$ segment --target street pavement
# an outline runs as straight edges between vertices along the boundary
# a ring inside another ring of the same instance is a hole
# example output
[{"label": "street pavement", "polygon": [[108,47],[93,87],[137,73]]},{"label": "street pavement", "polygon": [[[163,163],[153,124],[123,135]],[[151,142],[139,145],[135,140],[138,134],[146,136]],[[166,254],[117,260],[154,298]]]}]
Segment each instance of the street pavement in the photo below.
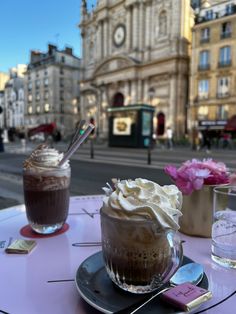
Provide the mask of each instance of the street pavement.
[{"label": "street pavement", "polygon": [[[172,164],[178,166],[184,161],[188,159],[196,158],[200,159],[205,158],[212,158],[218,161],[223,161],[229,167],[231,171],[236,171],[236,160],[235,156],[236,150],[224,150],[214,149],[208,154],[204,151],[194,151],[187,147],[176,147],[172,150],[168,150],[164,147],[158,146],[151,150],[151,154],[147,149],[119,148],[110,147],[106,144],[94,144],[92,149],[91,143],[87,142],[81,146],[77,152],[71,157],[72,176],[71,195],[88,194],[95,194],[102,193],[102,186],[113,177],[126,178],[144,177],[162,184],[166,184],[170,183],[169,178],[164,174],[163,169],[167,164]],[[26,147],[22,147],[19,142],[13,143],[5,144],[5,152],[0,154],[0,208],[12,206],[23,202],[22,179],[22,167],[23,161],[39,143],[27,143]],[[54,146],[60,151],[66,151],[68,144],[61,142]]]}]

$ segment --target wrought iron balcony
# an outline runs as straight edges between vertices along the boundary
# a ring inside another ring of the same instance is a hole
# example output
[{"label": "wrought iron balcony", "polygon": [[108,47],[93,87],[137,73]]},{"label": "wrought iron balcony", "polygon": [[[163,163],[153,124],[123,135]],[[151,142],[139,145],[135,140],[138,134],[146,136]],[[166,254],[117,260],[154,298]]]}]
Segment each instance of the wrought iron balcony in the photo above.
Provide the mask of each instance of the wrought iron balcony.
[{"label": "wrought iron balcony", "polygon": [[225,31],[227,32],[222,32],[221,35],[221,39],[230,38],[232,36],[232,32],[230,31]]},{"label": "wrought iron balcony", "polygon": [[206,38],[201,38],[200,41],[201,44],[205,43],[209,43],[210,39],[210,37],[204,37]]},{"label": "wrought iron balcony", "polygon": [[230,93],[229,92],[221,93],[223,92],[218,92],[217,94],[217,98],[226,98],[230,96]]},{"label": "wrought iron balcony", "polygon": [[231,66],[232,63],[231,60],[223,60],[218,62],[218,67],[226,67]]},{"label": "wrought iron balcony", "polygon": [[201,71],[205,71],[210,69],[210,64],[199,64],[198,66],[198,70]]}]

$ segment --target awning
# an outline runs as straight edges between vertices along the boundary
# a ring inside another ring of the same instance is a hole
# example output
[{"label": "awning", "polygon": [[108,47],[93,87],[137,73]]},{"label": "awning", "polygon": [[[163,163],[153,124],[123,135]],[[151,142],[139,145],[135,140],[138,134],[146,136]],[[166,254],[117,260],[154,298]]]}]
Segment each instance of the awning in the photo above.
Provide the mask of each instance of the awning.
[{"label": "awning", "polygon": [[227,131],[236,131],[236,115],[232,116],[227,122],[227,124],[226,124],[224,129]]}]

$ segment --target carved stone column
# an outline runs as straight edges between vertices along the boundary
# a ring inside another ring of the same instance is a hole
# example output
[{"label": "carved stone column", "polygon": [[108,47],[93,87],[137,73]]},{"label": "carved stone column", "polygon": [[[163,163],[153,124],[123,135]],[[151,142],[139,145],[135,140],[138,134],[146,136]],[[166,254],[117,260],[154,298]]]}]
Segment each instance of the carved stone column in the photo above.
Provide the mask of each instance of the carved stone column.
[{"label": "carved stone column", "polygon": [[136,2],[133,7],[133,49],[136,50],[138,49],[139,28],[139,24],[138,5]]},{"label": "carved stone column", "polygon": [[132,8],[133,7],[129,6],[125,8],[127,9],[126,10],[127,14],[126,13],[127,19],[127,26],[126,43],[126,47],[127,51],[131,51],[129,50],[132,49]]},{"label": "carved stone column", "polygon": [[146,11],[145,22],[146,20],[145,27],[145,59],[146,61],[150,60],[151,54],[150,55],[151,47],[151,43],[152,25],[152,2],[150,1],[146,3]]},{"label": "carved stone column", "polygon": [[125,101],[125,105],[128,105],[130,103],[130,99],[129,86],[129,81],[125,81],[124,92]]},{"label": "carved stone column", "polygon": [[143,98],[145,103],[150,104],[149,93],[148,94],[149,88],[149,80],[148,78],[144,80],[143,83],[144,84],[143,91]]},{"label": "carved stone column", "polygon": [[138,79],[137,84],[137,101],[138,103],[142,103],[143,99],[142,94],[142,80],[140,79]]},{"label": "carved stone column", "polygon": [[144,34],[145,30],[145,10],[144,3],[141,1],[139,9],[139,49],[142,50],[143,50],[144,46],[144,42],[145,38]]},{"label": "carved stone column", "polygon": [[100,40],[101,54],[101,58],[105,57],[104,56],[104,22],[102,19],[101,23],[101,27]]},{"label": "carved stone column", "polygon": [[176,111],[177,93],[177,87],[178,89],[177,82],[177,76],[174,74],[171,75],[170,84],[170,88],[169,105],[169,116],[167,121],[166,121],[169,125],[173,125],[175,129],[176,123]]},{"label": "carved stone column", "polygon": [[133,80],[131,86],[131,103],[133,104],[137,103],[137,81],[135,80]]},{"label": "carved stone column", "polygon": [[105,58],[108,54],[108,40],[109,42],[108,37],[108,21],[109,20],[105,19],[103,21],[103,40],[102,38],[103,42],[104,52],[104,56]]},{"label": "carved stone column", "polygon": [[85,67],[86,61],[86,42],[85,38],[86,40],[86,35],[84,27],[81,30],[82,46],[82,67]]},{"label": "carved stone column", "polygon": [[98,22],[97,31],[97,48],[96,46],[98,59],[99,61],[102,57],[102,26],[101,21]]}]

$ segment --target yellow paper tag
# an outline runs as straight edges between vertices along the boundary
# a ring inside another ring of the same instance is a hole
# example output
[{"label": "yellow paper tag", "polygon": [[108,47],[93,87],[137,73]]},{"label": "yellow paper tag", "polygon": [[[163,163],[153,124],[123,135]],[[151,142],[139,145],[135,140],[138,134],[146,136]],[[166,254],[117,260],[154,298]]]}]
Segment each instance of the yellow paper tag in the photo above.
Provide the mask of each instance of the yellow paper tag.
[{"label": "yellow paper tag", "polygon": [[14,254],[28,254],[36,245],[36,241],[30,240],[17,239],[5,249],[6,254],[7,253]]}]

